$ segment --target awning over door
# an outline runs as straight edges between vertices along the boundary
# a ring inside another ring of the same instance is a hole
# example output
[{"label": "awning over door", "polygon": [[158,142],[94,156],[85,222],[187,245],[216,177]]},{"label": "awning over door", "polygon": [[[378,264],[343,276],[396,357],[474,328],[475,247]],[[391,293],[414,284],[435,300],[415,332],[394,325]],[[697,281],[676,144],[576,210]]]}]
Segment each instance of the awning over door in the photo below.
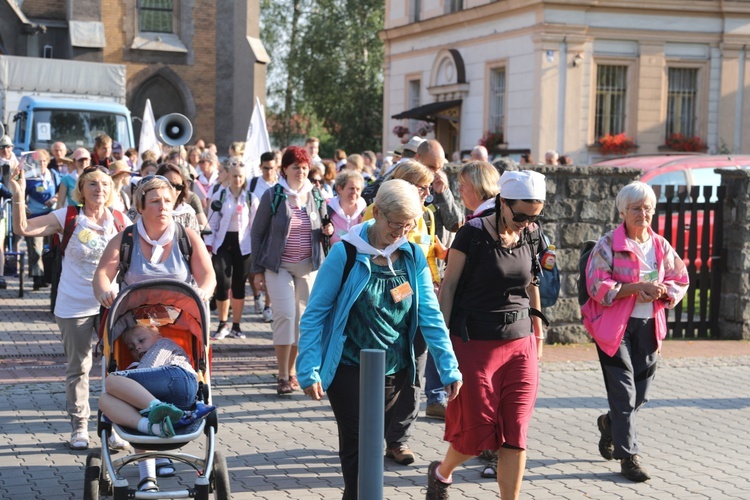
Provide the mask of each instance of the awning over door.
[{"label": "awning over door", "polygon": [[438,118],[454,121],[458,121],[457,113],[443,113],[452,108],[458,108],[462,102],[461,98],[456,100],[435,102],[417,107],[392,116],[393,119],[413,119],[431,122],[436,122]]}]

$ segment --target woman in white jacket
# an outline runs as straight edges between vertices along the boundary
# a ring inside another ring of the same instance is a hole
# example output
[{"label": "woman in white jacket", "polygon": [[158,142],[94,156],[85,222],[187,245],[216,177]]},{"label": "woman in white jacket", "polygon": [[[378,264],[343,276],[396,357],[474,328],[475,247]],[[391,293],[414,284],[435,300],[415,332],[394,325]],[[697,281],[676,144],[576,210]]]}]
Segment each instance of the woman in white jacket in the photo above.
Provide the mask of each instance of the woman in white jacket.
[{"label": "woman in white jacket", "polygon": [[[250,267],[251,247],[250,230],[251,226],[250,213],[250,196],[246,188],[246,180],[242,163],[233,160],[229,167],[229,187],[221,187],[212,197],[208,219],[212,234],[205,236],[206,246],[212,254],[212,263],[218,280],[214,296],[216,300],[219,323],[217,331],[212,338],[218,340],[228,337],[246,338],[240,327],[245,299],[245,281]],[[228,321],[230,302],[228,295],[231,288],[232,324],[230,329]]]}]

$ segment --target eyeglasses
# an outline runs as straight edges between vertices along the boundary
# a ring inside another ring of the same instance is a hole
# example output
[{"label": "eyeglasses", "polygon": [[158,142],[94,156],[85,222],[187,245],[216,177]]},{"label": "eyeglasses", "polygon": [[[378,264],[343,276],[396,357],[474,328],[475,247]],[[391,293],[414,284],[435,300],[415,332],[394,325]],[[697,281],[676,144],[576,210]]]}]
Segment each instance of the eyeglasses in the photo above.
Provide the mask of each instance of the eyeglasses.
[{"label": "eyeglasses", "polygon": [[394,222],[386,218],[387,223],[390,228],[395,229],[399,229],[407,232],[412,230],[416,225],[416,223],[415,222],[409,223],[405,223],[405,224]]},{"label": "eyeglasses", "polygon": [[9,149],[13,147],[10,145],[2,145],[4,146],[0,146],[0,149]]},{"label": "eyeglasses", "polygon": [[641,213],[652,214],[655,212],[654,207],[646,205],[638,207],[628,207],[627,209],[631,214],[636,215],[640,215]]},{"label": "eyeglasses", "polygon": [[428,185],[418,185],[414,184],[420,192],[428,194],[430,193],[430,186]]},{"label": "eyeglasses", "polygon": [[322,179],[310,179],[310,182],[315,184],[317,185],[321,185],[322,183]]},{"label": "eyeglasses", "polygon": [[515,213],[510,205],[506,203],[512,214],[512,220],[517,223],[521,223],[527,221],[531,223],[537,222],[539,220],[543,217],[542,213],[535,215],[530,215],[522,213]]},{"label": "eyeglasses", "polygon": [[183,184],[175,184],[170,182],[170,184],[174,189],[178,191],[182,191],[185,187],[185,185]]}]

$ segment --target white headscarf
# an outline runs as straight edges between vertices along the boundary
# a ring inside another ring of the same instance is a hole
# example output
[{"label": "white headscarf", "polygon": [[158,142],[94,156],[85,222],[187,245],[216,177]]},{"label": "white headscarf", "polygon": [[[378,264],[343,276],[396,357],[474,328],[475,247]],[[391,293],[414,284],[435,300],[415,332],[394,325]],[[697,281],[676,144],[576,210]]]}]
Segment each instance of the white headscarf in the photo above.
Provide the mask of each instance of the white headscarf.
[{"label": "white headscarf", "polygon": [[353,245],[360,253],[376,256],[381,256],[386,258],[389,268],[394,275],[396,274],[391,261],[391,255],[401,246],[407,242],[407,238],[405,234],[395,242],[387,247],[383,250],[377,249],[364,240],[360,235],[362,228],[368,223],[361,223],[352,227],[348,233],[341,237],[341,240],[346,241]]},{"label": "white headscarf", "polygon": [[152,240],[148,235],[143,224],[143,219],[141,216],[136,223],[139,235],[148,243],[153,247],[152,255],[150,259],[151,264],[155,264],[159,262],[164,252],[164,246],[168,244],[173,240],[174,232],[174,224],[171,222],[165,231],[158,240]]},{"label": "white headscarf", "polygon": [[289,186],[285,178],[281,176],[279,178],[278,184],[282,186],[284,193],[291,197],[295,199],[294,206],[301,207],[300,196],[304,195],[308,193],[312,190],[312,184],[309,180],[305,179],[304,183],[300,189],[296,190],[292,190]]}]

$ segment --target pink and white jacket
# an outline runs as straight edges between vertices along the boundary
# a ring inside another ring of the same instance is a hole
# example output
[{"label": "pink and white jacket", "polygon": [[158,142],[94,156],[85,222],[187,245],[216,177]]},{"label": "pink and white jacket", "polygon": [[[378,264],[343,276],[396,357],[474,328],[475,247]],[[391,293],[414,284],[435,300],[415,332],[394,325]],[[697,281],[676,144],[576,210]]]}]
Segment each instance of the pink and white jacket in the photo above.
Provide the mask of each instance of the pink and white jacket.
[{"label": "pink and white jacket", "polygon": [[[581,309],[585,327],[599,347],[610,357],[617,352],[636,301],[636,294],[614,300],[623,283],[634,283],[640,281],[640,264],[635,252],[634,243],[627,238],[624,223],[602,237],[591,252],[586,273],[587,287],[590,297]],[[665,309],[673,307],[681,301],[689,286],[689,280],[686,266],[667,240],[655,233],[649,227],[649,233],[653,239],[658,269],[658,282],[666,285],[669,300],[657,300],[653,302],[657,345],[661,350],[661,344],[667,333]]]}]

